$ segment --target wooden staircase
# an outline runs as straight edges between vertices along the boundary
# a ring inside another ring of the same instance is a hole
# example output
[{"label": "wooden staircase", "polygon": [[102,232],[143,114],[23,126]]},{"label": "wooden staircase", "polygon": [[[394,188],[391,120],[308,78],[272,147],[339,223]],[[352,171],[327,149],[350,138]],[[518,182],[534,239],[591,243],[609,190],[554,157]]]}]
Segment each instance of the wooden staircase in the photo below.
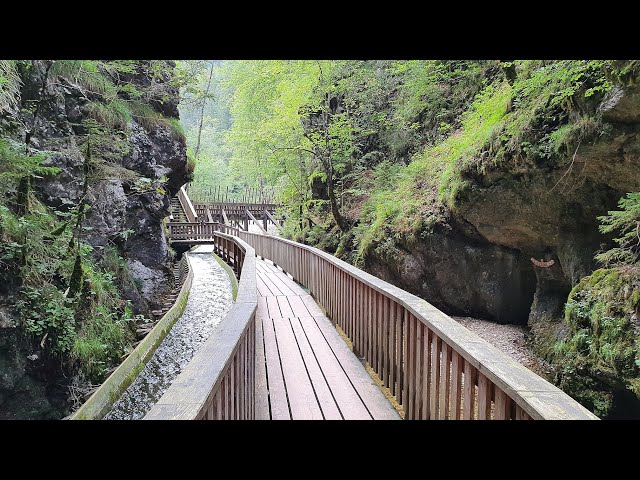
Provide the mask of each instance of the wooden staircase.
[{"label": "wooden staircase", "polygon": [[170,221],[171,223],[182,222],[186,222],[188,221],[178,198],[175,196],[171,198],[170,213],[172,217]]}]

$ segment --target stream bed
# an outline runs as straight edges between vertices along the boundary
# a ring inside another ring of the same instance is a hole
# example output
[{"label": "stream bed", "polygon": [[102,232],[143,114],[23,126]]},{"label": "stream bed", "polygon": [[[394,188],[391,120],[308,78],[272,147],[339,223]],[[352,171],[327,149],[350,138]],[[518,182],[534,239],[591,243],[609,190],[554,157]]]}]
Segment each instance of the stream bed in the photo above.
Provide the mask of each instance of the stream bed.
[{"label": "stream bed", "polygon": [[211,249],[203,245],[189,255],[194,274],[192,286],[185,310],[134,381],[114,404],[111,410],[103,418],[108,420],[141,419],[162,396],[173,381],[194,356],[197,350],[211,334],[216,326],[230,309],[233,301],[231,284],[227,274],[210,253]]}]

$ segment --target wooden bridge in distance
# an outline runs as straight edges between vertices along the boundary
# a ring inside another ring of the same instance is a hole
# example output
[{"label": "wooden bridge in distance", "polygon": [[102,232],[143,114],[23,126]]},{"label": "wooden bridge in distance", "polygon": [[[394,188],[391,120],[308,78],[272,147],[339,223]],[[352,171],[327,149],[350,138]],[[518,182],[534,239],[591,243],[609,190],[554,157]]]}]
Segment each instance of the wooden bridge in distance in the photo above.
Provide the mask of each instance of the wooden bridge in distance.
[{"label": "wooden bridge in distance", "polygon": [[323,251],[285,239],[231,225],[228,218],[215,217],[212,209],[204,210],[205,222],[182,188],[178,202],[183,211],[174,213],[169,230],[171,243],[213,243],[216,254],[232,267],[240,282],[235,304],[216,330],[144,419],[534,419],[598,419],[572,398],[420,298],[352,266]]},{"label": "wooden bridge in distance", "polygon": [[172,200],[168,226],[171,243],[193,244],[202,243],[204,238],[212,238],[210,234],[212,230],[206,225],[227,225],[248,231],[250,222],[257,226],[260,231],[266,234],[270,223],[277,226],[281,223],[276,217],[276,210],[280,205],[271,200],[267,202],[255,203],[256,198],[250,198],[246,201],[233,202],[225,198],[215,197],[215,201],[193,203],[190,199],[184,186]]}]

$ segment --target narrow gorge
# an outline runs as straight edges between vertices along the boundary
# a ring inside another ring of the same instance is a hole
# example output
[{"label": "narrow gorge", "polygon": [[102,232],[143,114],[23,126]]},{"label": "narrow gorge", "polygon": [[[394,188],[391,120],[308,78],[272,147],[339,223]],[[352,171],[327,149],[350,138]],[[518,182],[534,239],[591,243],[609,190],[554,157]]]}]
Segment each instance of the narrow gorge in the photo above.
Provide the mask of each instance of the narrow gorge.
[{"label": "narrow gorge", "polygon": [[[511,324],[505,334],[526,351],[527,365],[602,419],[640,418],[640,62],[636,60],[55,60],[4,60],[0,62],[0,302],[0,419],[58,419],[71,416],[129,355],[177,297],[176,263],[195,244],[230,241],[224,234],[249,243],[250,234],[280,237],[319,249],[421,299],[482,334],[483,324]],[[193,337],[202,346],[231,304],[227,290],[216,302],[198,311],[195,296],[173,333],[178,337],[202,319],[207,333]],[[146,372],[132,386],[141,396],[123,397],[110,418],[141,418],[149,406],[132,405],[154,388],[155,374]],[[259,274],[279,272],[275,261],[258,269],[258,289],[283,309],[273,319],[274,332],[290,308],[282,305],[283,292],[299,288],[290,283],[272,293]],[[243,261],[236,244],[232,254],[219,247],[240,280]],[[203,291],[227,289],[216,269]],[[197,354],[175,339],[188,354],[175,375]],[[355,341],[348,346],[367,364]],[[149,371],[159,361],[145,359]]]}]

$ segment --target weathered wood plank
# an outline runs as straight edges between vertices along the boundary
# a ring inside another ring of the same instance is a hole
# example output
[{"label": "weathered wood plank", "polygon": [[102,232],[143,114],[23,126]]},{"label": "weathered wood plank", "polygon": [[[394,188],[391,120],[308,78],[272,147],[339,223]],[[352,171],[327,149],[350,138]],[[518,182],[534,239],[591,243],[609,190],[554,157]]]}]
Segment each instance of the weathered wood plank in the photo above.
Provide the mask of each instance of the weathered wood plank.
[{"label": "weathered wood plank", "polygon": [[440,366],[442,341],[437,335],[433,335],[431,342],[431,373],[430,396],[430,400],[431,418],[437,419],[440,418],[440,398],[439,394],[440,384]]},{"label": "weathered wood plank", "polygon": [[284,295],[284,294],[276,284],[274,283],[272,275],[268,275],[262,274],[259,273],[260,278],[261,278],[270,291],[271,291],[272,295],[277,296]]},{"label": "weathered wood plank", "polygon": [[453,351],[452,354],[452,376],[451,399],[452,397],[451,406],[451,418],[459,421],[461,412],[461,388],[463,360],[457,352]]},{"label": "weathered wood plank", "polygon": [[[308,340],[330,389],[344,419],[371,419],[371,416],[352,384],[349,378],[336,358],[322,333],[319,329],[313,317],[308,317],[304,318],[299,318],[300,323]],[[339,337],[329,320],[324,317],[324,321],[333,331]],[[340,342],[347,348],[341,338]]]},{"label": "weathered wood plank", "polygon": [[290,419],[290,414],[283,374],[280,361],[273,323],[269,317],[263,320],[263,328],[265,347],[265,352],[268,381],[269,398],[271,407],[271,418],[275,420]]},{"label": "weathered wood plank", "polygon": [[476,394],[475,389],[477,371],[469,362],[465,361],[464,364],[464,402],[463,419],[468,420],[474,418],[475,404],[475,398]]},{"label": "weathered wood plank", "polygon": [[409,318],[408,343],[408,356],[407,377],[409,386],[408,397],[408,419],[415,419],[415,375],[415,367],[416,333],[416,322],[414,317],[410,314]]},{"label": "weathered wood plank", "polygon": [[319,404],[324,418],[330,420],[339,419],[343,418],[333,396],[321,369],[317,359],[303,329],[299,318],[294,317],[290,319],[296,340],[301,352]]},{"label": "weathered wood plank", "polygon": [[294,291],[284,280],[285,278],[291,281],[283,272],[278,272],[278,274],[272,274],[268,275],[269,280],[278,288],[281,293],[281,295],[290,296],[301,294],[304,294],[304,291],[299,287]]},{"label": "weathered wood plank", "polygon": [[414,419],[422,419],[422,406],[424,398],[423,395],[423,387],[422,383],[423,379],[423,357],[422,359],[423,351],[423,332],[425,328],[421,322],[416,322],[416,330],[415,363],[415,392]]},{"label": "weathered wood plank", "polygon": [[269,317],[268,306],[267,302],[266,297],[258,297],[257,300],[258,305],[257,308],[257,316],[260,318],[264,318]]},{"label": "weathered wood plank", "polygon": [[408,392],[409,376],[409,367],[411,364],[409,357],[409,343],[410,327],[409,314],[407,310],[405,310],[403,316],[404,316],[403,323],[403,360],[402,377],[401,379],[403,384],[402,399],[401,405],[402,404],[405,414],[405,419],[409,418],[408,414],[409,396]]},{"label": "weathered wood plank", "polygon": [[307,294],[299,297],[303,302],[312,316],[321,315],[325,315],[322,311],[311,295]]},{"label": "weathered wood plank", "polygon": [[395,302],[391,302],[389,312],[389,337],[388,341],[389,361],[389,375],[388,384],[391,394],[395,396],[396,390],[395,374],[396,370],[396,353],[395,349],[396,345],[396,306]]},{"label": "weathered wood plank", "polygon": [[264,297],[267,296],[273,296],[273,294],[266,284],[265,283],[259,274],[258,274],[256,279],[257,287],[259,295]]},{"label": "weathered wood plank", "polygon": [[422,419],[431,419],[431,364],[432,360],[431,355],[431,344],[433,333],[429,329],[425,327],[425,331],[423,345],[423,358],[424,366],[422,374],[423,387],[422,392],[423,397],[422,414]]},{"label": "weathered wood plank", "polygon": [[293,312],[294,316],[312,316],[312,314],[300,296],[290,296],[286,297]]},{"label": "weathered wood plank", "polygon": [[344,372],[348,375],[350,382],[358,393],[360,398],[366,405],[366,407],[374,419],[399,419],[398,415],[382,392],[375,384],[362,365],[350,350],[330,323],[326,317],[314,317],[315,323],[318,329],[324,337],[326,343],[330,348],[334,356],[339,362]]},{"label": "weathered wood plank", "polygon": [[440,419],[448,419],[450,411],[450,347],[443,343],[442,350],[442,354],[440,376]]},{"label": "weathered wood plank", "polygon": [[485,420],[490,419],[491,395],[491,389],[492,385],[485,375],[479,372],[478,377],[478,418],[481,420]]},{"label": "weathered wood plank", "polygon": [[287,318],[291,318],[295,316],[295,315],[287,299],[287,297],[283,296],[279,296],[277,297],[276,297],[280,310],[282,317]]},{"label": "weathered wood plank", "polygon": [[269,296],[269,297],[265,297],[267,302],[268,309],[268,313],[270,318],[280,318],[283,316],[280,310],[279,304],[276,296]]},{"label": "weathered wood plank", "polygon": [[320,407],[317,402],[313,387],[307,371],[289,320],[282,318],[274,318],[273,320],[283,372],[292,419],[306,419],[310,420],[323,418]]},{"label": "weathered wood plank", "polygon": [[389,321],[390,299],[384,296],[383,300],[382,321],[382,327],[381,338],[383,353],[383,363],[381,380],[382,379],[385,387],[389,387],[390,371],[389,338]]},{"label": "weathered wood plank", "polygon": [[494,419],[499,420],[505,420],[508,414],[507,401],[508,398],[504,392],[497,387],[495,390],[495,400]]}]

